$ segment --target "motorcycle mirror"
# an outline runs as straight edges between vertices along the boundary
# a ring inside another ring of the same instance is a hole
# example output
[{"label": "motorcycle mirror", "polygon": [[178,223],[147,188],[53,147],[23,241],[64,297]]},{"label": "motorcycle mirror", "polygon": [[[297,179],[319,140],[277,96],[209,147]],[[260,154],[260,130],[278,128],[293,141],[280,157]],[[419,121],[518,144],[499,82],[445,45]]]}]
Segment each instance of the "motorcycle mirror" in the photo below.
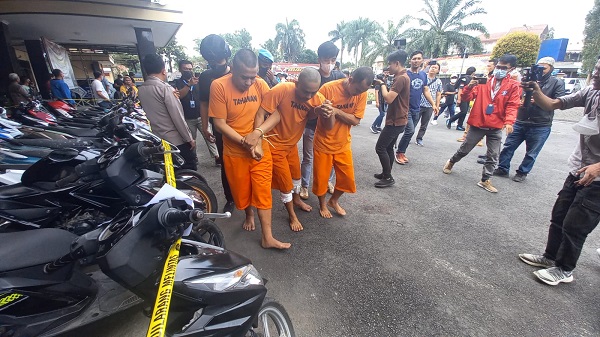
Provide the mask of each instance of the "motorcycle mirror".
[{"label": "motorcycle mirror", "polygon": [[63,162],[68,161],[74,159],[79,155],[79,151],[75,149],[69,148],[65,148],[63,149],[58,149],[53,151],[49,154],[47,158],[54,162]]}]

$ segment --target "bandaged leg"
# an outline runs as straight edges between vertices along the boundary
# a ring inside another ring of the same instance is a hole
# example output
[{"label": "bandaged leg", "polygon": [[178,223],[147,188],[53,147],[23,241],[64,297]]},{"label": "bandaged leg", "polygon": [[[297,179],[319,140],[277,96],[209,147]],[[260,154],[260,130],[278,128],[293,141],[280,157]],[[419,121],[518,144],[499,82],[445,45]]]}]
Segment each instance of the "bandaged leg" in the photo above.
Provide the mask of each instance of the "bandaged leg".
[{"label": "bandaged leg", "polygon": [[286,204],[292,201],[292,192],[286,193],[280,192],[281,201],[285,204]]},{"label": "bandaged leg", "polygon": [[301,179],[293,179],[292,182],[293,182],[293,186],[292,193],[297,194],[301,193],[300,192],[301,184]]}]

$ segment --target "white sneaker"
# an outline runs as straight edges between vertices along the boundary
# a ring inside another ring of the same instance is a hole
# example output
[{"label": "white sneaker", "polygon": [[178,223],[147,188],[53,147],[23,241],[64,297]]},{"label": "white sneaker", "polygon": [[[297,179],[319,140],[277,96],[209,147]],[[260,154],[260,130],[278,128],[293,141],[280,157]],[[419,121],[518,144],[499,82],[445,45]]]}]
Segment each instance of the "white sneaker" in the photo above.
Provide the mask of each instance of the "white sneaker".
[{"label": "white sneaker", "polygon": [[431,123],[433,125],[438,125],[438,124],[437,120],[432,120]]}]

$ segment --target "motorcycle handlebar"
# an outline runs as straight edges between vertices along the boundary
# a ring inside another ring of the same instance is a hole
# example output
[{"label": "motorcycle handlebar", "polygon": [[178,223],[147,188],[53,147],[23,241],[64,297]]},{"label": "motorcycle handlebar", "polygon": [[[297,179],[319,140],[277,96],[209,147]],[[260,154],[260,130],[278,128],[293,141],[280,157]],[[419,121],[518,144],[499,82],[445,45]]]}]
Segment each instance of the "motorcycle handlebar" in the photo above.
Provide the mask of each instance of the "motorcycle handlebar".
[{"label": "motorcycle handlebar", "polygon": [[164,152],[164,148],[161,146],[155,146],[153,147],[140,147],[139,150],[139,154],[142,156],[147,156],[155,154],[163,153]]},{"label": "motorcycle handlebar", "polygon": [[201,221],[204,217],[204,212],[198,209],[188,210],[183,211],[175,209],[170,209],[166,211],[160,220],[161,224],[166,227],[171,227],[179,225],[183,223],[197,223]]}]

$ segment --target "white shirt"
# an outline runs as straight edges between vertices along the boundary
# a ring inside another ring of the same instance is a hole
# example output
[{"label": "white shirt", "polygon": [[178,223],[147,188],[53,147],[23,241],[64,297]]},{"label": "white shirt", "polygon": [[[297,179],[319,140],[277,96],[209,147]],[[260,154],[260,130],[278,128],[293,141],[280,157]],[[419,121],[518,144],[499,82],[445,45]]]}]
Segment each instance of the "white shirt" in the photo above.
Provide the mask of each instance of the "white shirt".
[{"label": "white shirt", "polygon": [[104,97],[109,97],[109,96],[104,87],[102,83],[102,82],[95,78],[92,82],[91,86],[92,94],[97,103],[104,101],[108,101],[107,100],[99,96],[97,92],[100,91]]}]

